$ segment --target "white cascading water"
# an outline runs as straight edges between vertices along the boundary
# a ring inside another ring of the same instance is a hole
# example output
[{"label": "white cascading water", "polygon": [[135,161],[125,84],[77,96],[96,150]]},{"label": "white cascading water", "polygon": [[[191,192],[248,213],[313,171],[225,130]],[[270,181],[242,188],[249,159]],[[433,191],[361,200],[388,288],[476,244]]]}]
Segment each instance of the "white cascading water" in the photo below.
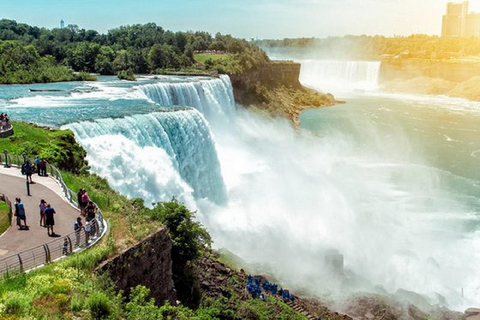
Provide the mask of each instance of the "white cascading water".
[{"label": "white cascading water", "polygon": [[139,86],[138,88],[147,98],[161,106],[167,107],[176,105],[194,107],[199,111],[211,122],[228,121],[235,110],[235,103],[229,77],[223,75],[218,79],[205,79],[197,81],[181,82],[159,82],[152,84]]},{"label": "white cascading water", "polygon": [[[213,138],[207,123],[201,114],[196,109],[190,109],[129,116],[124,118],[108,119],[98,119],[92,122],[82,122],[70,124],[66,126],[75,132],[76,136],[88,152],[88,159],[94,172],[102,172],[113,186],[120,186],[120,190],[130,197],[144,197],[147,204],[154,202],[169,200],[172,196],[176,196],[185,201],[189,199],[187,184],[193,189],[193,197],[198,198],[206,198],[216,203],[223,203],[225,199],[225,188],[222,177]],[[167,170],[172,179],[164,179]],[[131,189],[132,184],[137,187]],[[157,159],[153,160],[155,154]],[[157,191],[163,188],[162,192]]]},{"label": "white cascading water", "polygon": [[322,92],[341,93],[358,90],[363,91],[376,90],[379,86],[379,74],[381,62],[377,61],[363,61],[307,60],[299,60],[302,65],[300,76],[300,81]]},{"label": "white cascading water", "polygon": [[[423,163],[422,154],[412,146],[404,132],[388,132],[389,142],[385,143],[383,128],[363,118],[353,119],[350,127],[355,127],[365,140],[360,145],[349,136],[350,130],[325,131],[320,138],[302,130],[296,132],[287,120],[269,119],[244,110],[235,111],[232,88],[227,77],[193,83],[158,83],[136,87],[151,101],[155,101],[164,112],[69,124],[87,150],[93,171],[108,179],[112,186],[127,196],[144,198],[146,203],[168,200],[173,196],[180,198],[192,209],[199,209],[199,217],[211,233],[217,247],[225,247],[251,262],[261,263],[261,272],[271,271],[288,286],[297,286],[316,293],[370,290],[378,285],[392,293],[401,288],[429,295],[431,304],[439,302],[434,292],[446,296],[451,307],[463,306],[458,289],[464,285],[471,298],[480,296],[475,266],[463,261],[479,261],[480,239],[463,237],[457,222],[469,214],[460,201],[443,188],[444,173]],[[374,63],[369,68],[351,67],[363,75],[351,76],[339,66],[328,75],[324,66],[320,75],[308,70],[308,63],[315,67],[317,62],[302,62],[301,82],[320,88],[324,77],[338,80],[338,85],[375,84],[379,65]],[[343,277],[331,273],[325,263],[325,254],[331,249],[339,250],[344,256],[347,273]],[[173,111],[167,106],[191,103],[196,109]],[[466,180],[459,188],[469,188]],[[200,113],[205,113],[208,124]],[[213,143],[210,126],[215,136]]]}]

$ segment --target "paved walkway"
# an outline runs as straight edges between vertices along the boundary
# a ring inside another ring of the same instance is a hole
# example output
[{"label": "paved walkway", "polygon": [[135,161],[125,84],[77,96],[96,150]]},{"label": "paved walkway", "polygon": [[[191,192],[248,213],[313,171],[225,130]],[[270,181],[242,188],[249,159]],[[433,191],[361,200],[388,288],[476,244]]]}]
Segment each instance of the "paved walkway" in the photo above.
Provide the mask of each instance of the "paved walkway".
[{"label": "paved walkway", "polygon": [[13,224],[4,234],[0,236],[0,258],[37,246],[54,239],[48,236],[46,228],[40,226],[39,202],[42,198],[48,203],[56,210],[54,232],[60,235],[64,235],[73,231],[73,225],[75,220],[79,215],[79,211],[70,204],[65,198],[61,186],[52,177],[41,177],[33,174],[33,180],[36,184],[30,184],[30,190],[31,196],[27,196],[25,176],[22,176],[19,168],[5,168],[0,165],[0,193],[3,193],[14,203],[16,197],[20,197],[25,206],[26,211],[27,225],[31,228],[28,230],[18,230],[16,226],[16,221],[14,220]]}]

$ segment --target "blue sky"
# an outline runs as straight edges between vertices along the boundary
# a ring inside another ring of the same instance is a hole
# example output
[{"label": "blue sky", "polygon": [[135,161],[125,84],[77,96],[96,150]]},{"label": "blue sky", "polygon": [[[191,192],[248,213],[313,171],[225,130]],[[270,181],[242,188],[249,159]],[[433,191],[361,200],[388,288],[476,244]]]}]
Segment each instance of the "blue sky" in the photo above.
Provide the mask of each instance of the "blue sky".
[{"label": "blue sky", "polygon": [[[103,33],[112,28],[122,25],[139,23],[154,22],[166,29],[177,31],[202,30],[214,33],[219,32],[245,38],[321,37],[351,34],[359,34],[406,35],[414,33],[439,34],[441,27],[441,15],[444,13],[447,1],[441,0],[138,0],[134,1],[118,0],[0,0],[0,18],[6,18],[48,28],[58,27],[60,19],[64,19],[67,24],[76,24],[85,29],[94,29]],[[480,0],[470,0],[470,6],[472,10],[480,11]]]}]

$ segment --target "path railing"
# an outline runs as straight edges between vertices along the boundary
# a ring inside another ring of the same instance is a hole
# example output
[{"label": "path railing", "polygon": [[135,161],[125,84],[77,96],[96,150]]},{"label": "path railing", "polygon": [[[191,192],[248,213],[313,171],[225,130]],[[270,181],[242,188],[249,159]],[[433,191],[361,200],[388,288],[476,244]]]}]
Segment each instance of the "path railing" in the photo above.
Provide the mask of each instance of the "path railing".
[{"label": "path railing", "polygon": [[[55,260],[68,255],[77,250],[82,250],[95,244],[107,231],[107,225],[100,208],[95,203],[97,210],[95,219],[91,220],[91,229],[89,232],[82,230],[79,232],[75,231],[66,235],[38,246],[23,251],[17,254],[11,255],[0,259],[0,276],[12,272],[21,272],[30,270],[47,264]],[[55,178],[62,188],[65,197],[72,206],[78,207],[76,200],[76,193],[68,188],[63,180],[61,173],[54,165],[47,164],[47,173]],[[24,161],[24,156],[16,155],[11,155],[6,152],[0,156],[0,164],[7,166],[12,166],[20,168]]]},{"label": "path railing", "polygon": [[10,123],[8,126],[4,128],[0,125],[0,138],[8,137],[9,136],[13,135],[14,131],[13,132],[13,127]]},{"label": "path railing", "polygon": [[63,257],[65,257],[71,254],[75,251],[80,251],[89,247],[96,243],[103,235],[103,233],[99,231],[97,234],[98,224],[96,218],[91,221],[91,228],[88,232],[84,229],[72,232],[66,235],[58,237],[56,239],[12,255],[6,257],[0,260],[0,277],[7,274],[13,274],[30,270],[45,265]]}]

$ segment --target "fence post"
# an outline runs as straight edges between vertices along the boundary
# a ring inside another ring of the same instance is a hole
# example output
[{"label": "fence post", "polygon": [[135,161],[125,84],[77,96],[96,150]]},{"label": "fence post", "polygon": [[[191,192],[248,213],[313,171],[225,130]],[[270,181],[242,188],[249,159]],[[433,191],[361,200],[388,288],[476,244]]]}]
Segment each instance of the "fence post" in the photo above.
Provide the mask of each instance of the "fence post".
[{"label": "fence post", "polygon": [[49,248],[47,244],[43,244],[43,246],[45,253],[45,264],[49,264],[47,263],[51,262],[50,257],[50,252]]},{"label": "fence post", "polygon": [[23,266],[23,262],[21,258],[20,254],[17,254],[18,259],[19,261],[20,267],[20,271],[23,272],[24,270]]},{"label": "fence post", "polygon": [[67,237],[69,245],[69,253],[70,255],[73,251],[72,241],[71,240],[69,235],[67,235]]}]

